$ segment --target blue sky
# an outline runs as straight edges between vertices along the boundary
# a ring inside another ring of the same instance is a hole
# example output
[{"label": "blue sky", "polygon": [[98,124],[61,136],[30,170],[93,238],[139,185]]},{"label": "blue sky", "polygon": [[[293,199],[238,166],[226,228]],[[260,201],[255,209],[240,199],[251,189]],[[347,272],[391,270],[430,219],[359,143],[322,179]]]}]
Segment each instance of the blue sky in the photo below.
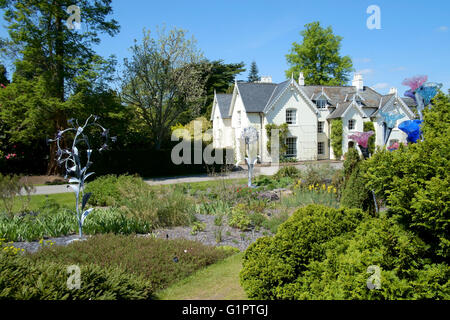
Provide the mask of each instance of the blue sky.
[{"label": "blue sky", "polygon": [[[190,0],[155,1],[151,0],[113,0],[114,18],[119,21],[121,28],[120,34],[113,38],[106,36],[96,50],[104,56],[115,54],[120,62],[131,55],[129,49],[135,39],[141,39],[143,28],[153,30],[164,23],[168,29],[174,26],[187,30],[197,39],[199,48],[203,51],[205,57],[211,60],[221,59],[228,63],[244,61],[247,68],[252,61],[256,61],[261,75],[271,75],[275,83],[285,80],[285,71],[288,67],[285,56],[289,51],[293,42],[301,42],[300,32],[306,23],[319,20],[323,26],[332,26],[334,33],[343,37],[341,54],[352,57],[355,69],[363,73],[365,85],[376,87],[380,92],[385,93],[392,87],[397,87],[402,94],[406,89],[401,83],[405,78],[421,74],[429,75],[429,81],[441,82],[447,90],[450,83],[450,1],[446,0],[435,1],[397,0],[382,1],[378,0],[297,0],[271,1],[235,0]],[[366,11],[369,5],[378,5],[381,10],[381,30],[368,30],[366,23],[369,15]],[[248,71],[237,78],[245,81]],[[0,35],[5,37],[6,31],[2,28]]]}]

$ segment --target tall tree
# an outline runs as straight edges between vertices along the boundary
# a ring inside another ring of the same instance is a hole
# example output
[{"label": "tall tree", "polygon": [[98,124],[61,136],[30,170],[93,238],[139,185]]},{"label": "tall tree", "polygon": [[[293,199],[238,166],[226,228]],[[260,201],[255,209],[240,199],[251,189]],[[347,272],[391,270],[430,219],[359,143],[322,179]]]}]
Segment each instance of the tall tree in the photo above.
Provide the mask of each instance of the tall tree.
[{"label": "tall tree", "polygon": [[197,48],[194,39],[186,39],[186,31],[175,28],[167,32],[165,29],[158,30],[156,38],[152,38],[150,31],[145,31],[143,40],[141,44],[136,43],[131,49],[133,55],[130,60],[125,59],[125,68],[123,77],[122,96],[124,102],[135,109],[137,116],[145,122],[151,131],[155,149],[160,149],[163,142],[170,134],[170,130],[182,113],[187,112],[193,117],[198,114],[202,105],[204,94],[205,79],[204,75],[207,70],[202,70],[199,65],[208,66],[202,62],[202,55]]},{"label": "tall tree", "polygon": [[207,61],[207,66],[202,68],[202,70],[206,70],[204,77],[206,78],[205,89],[205,101],[200,113],[204,116],[209,119],[211,113],[212,105],[214,97],[214,90],[218,93],[226,93],[233,84],[237,75],[245,71],[244,64],[243,62],[226,64],[221,60],[217,61]]},{"label": "tall tree", "polygon": [[10,82],[8,78],[7,77],[7,72],[6,67],[2,64],[0,64],[0,85],[6,86]]},{"label": "tall tree", "polygon": [[349,81],[350,73],[353,69],[353,65],[350,56],[340,56],[341,42],[343,38],[333,34],[331,26],[324,28],[321,27],[319,22],[313,22],[305,25],[305,29],[300,33],[303,38],[302,44],[294,43],[290,53],[286,55],[287,61],[291,67],[286,71],[286,76],[290,78],[293,73],[295,78],[298,78],[300,72],[303,72],[306,85],[344,85]]},{"label": "tall tree", "polygon": [[[98,70],[102,70],[102,65],[112,63],[96,55],[91,46],[100,42],[99,33],[106,33],[113,37],[119,30],[118,22],[107,18],[112,13],[111,0],[78,0],[76,4],[80,10],[81,24],[81,31],[69,29],[66,24],[72,13],[67,12],[69,6],[73,5],[73,0],[0,0],[0,8],[4,9],[4,18],[8,25],[9,39],[2,42],[3,51],[14,51],[19,54],[15,62],[16,71],[12,80],[20,78],[29,80],[36,79],[44,88],[43,92],[50,100],[55,99],[60,103],[52,103],[53,107],[45,122],[50,128],[53,135],[67,126],[67,112],[64,108],[70,105],[65,102],[71,94],[75,93],[81,81],[95,81],[99,76]],[[54,155],[56,150],[53,143],[50,147],[50,154],[48,168],[48,175],[59,172]],[[40,105],[32,105],[33,108],[40,108]]]},{"label": "tall tree", "polygon": [[254,60],[251,64],[249,73],[248,78],[248,82],[253,82],[260,81],[259,71],[255,61]]}]

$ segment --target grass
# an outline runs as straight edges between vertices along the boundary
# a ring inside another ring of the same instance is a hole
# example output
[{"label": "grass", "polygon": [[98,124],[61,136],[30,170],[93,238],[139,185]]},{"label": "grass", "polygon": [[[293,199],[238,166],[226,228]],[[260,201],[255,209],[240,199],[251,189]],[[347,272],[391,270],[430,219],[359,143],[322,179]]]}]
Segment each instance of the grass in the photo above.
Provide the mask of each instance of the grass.
[{"label": "grass", "polygon": [[[46,200],[46,199],[54,201],[61,206],[75,207],[75,198],[74,193],[70,192],[71,193],[66,193],[46,195],[32,195],[30,198],[30,202],[28,206],[28,210],[34,211],[43,206]],[[22,203],[27,200],[27,196],[18,196],[15,200],[13,208],[13,211],[16,212],[21,209]],[[4,208],[3,202],[0,201],[0,213]]]},{"label": "grass", "polygon": [[198,271],[192,275],[184,279],[177,282],[161,292],[157,293],[157,297],[162,300],[249,300],[240,284],[239,279],[239,273],[242,267],[242,261],[243,253],[239,253]]}]

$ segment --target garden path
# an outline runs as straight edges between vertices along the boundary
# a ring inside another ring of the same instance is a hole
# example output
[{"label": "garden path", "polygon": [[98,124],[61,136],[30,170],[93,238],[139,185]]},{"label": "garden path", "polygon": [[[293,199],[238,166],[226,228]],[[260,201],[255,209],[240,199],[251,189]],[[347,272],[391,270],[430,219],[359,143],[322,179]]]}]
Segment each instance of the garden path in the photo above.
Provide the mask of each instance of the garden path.
[{"label": "garden path", "polygon": [[[207,174],[202,174],[186,176],[172,177],[167,177],[148,179],[144,181],[150,185],[161,185],[185,183],[190,183],[206,181],[211,181],[225,178],[226,179],[238,179],[247,177],[246,166],[242,166],[245,170],[230,173],[223,176],[211,176]],[[48,186],[36,186],[34,194],[39,195],[64,193],[73,191],[66,185],[50,185]],[[343,165],[341,161],[313,161],[306,163],[297,163],[293,165],[301,170],[305,170],[308,164],[329,164],[332,168],[341,169]],[[274,175],[278,170],[277,166],[264,165],[255,167],[254,172],[255,176],[260,175]]]}]

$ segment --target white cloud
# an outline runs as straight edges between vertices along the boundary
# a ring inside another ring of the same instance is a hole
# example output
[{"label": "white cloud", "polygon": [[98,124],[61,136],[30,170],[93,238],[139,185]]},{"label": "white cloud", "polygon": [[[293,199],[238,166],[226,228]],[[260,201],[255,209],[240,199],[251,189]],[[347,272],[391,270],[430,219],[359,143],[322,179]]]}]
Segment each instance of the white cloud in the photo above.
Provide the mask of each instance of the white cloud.
[{"label": "white cloud", "polygon": [[375,90],[385,89],[389,87],[389,83],[378,83],[373,86],[371,88]]},{"label": "white cloud", "polygon": [[373,73],[373,69],[363,69],[356,72],[363,75],[365,74],[369,74]]},{"label": "white cloud", "polygon": [[448,26],[439,26],[441,27],[437,28],[437,31],[444,32],[448,31]]}]

